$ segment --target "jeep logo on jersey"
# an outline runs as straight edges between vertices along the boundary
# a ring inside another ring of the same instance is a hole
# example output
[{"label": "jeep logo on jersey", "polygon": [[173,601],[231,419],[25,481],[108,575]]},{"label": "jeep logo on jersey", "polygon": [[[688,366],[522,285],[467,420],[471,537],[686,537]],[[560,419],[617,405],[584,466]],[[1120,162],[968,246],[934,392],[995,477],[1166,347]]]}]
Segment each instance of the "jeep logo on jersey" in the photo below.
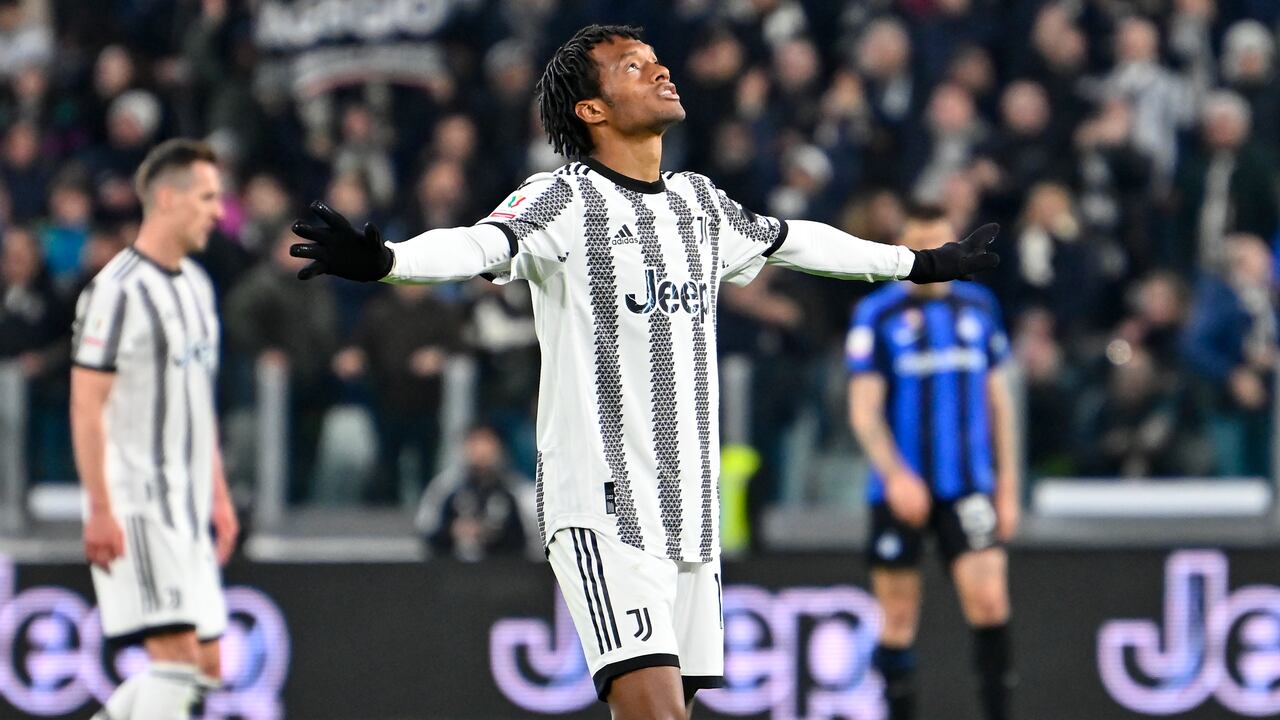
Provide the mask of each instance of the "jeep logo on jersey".
[{"label": "jeep logo on jersey", "polygon": [[202,339],[190,345],[183,354],[172,354],[171,359],[174,366],[180,368],[184,367],[190,363],[196,363],[212,369],[215,362],[215,354],[212,344]]},{"label": "jeep logo on jersey", "polygon": [[699,284],[692,281],[687,281],[681,284],[665,278],[659,278],[657,270],[653,268],[646,268],[645,273],[646,294],[643,301],[637,300],[637,295],[633,293],[625,295],[625,302],[631,312],[645,316],[657,309],[668,315],[682,311],[695,317],[701,322],[705,320],[707,310],[704,300],[709,290],[706,283]]}]

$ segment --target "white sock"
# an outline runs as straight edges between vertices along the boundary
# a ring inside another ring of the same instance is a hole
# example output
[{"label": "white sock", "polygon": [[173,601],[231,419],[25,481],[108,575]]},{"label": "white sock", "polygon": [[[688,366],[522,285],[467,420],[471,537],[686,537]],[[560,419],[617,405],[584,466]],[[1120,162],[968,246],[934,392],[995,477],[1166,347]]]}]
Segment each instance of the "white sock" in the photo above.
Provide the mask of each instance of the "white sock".
[{"label": "white sock", "polygon": [[195,665],[169,662],[153,662],[142,676],[130,720],[189,720],[197,672]]},{"label": "white sock", "polygon": [[138,688],[146,671],[136,674],[122,682],[106,702],[100,712],[94,715],[92,720],[130,720]]}]

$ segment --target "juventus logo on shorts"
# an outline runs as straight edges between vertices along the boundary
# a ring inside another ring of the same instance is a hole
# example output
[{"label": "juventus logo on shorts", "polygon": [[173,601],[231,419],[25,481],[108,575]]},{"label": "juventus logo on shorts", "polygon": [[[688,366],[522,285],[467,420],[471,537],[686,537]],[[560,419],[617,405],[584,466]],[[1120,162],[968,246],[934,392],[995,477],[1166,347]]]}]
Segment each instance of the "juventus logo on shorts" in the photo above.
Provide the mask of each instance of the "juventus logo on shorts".
[{"label": "juventus logo on shorts", "polygon": [[648,640],[652,636],[653,628],[648,608],[645,607],[628,610],[627,615],[634,615],[637,623],[637,629],[633,635],[643,642]]}]

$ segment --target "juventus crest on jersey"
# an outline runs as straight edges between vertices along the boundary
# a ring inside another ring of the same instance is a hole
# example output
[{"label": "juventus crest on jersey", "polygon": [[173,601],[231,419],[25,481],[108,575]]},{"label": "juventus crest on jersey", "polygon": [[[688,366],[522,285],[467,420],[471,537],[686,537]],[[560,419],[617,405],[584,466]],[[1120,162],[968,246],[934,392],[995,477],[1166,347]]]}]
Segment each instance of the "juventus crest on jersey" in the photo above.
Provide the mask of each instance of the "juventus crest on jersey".
[{"label": "juventus crest on jersey", "polygon": [[481,222],[499,226],[515,250],[508,273],[495,281],[530,280],[543,359],[538,419],[537,499],[539,526],[545,544],[561,528],[582,527],[613,533],[627,545],[676,560],[706,562],[718,555],[719,426],[715,312],[720,282],[749,283],[787,234],[786,222],[750,213],[714,187],[706,177],[692,173],[664,173],[656,183],[636,181],[589,160],[533,176]]},{"label": "juventus crest on jersey", "polygon": [[98,274],[79,297],[73,336],[73,362],[79,366],[116,373],[105,413],[106,449],[105,475],[117,515],[142,515],[193,537],[208,527],[212,488],[212,456],[215,434],[214,381],[217,367],[219,331],[211,282],[195,262],[184,258],[178,271],[168,270],[131,248],[118,253]]}]

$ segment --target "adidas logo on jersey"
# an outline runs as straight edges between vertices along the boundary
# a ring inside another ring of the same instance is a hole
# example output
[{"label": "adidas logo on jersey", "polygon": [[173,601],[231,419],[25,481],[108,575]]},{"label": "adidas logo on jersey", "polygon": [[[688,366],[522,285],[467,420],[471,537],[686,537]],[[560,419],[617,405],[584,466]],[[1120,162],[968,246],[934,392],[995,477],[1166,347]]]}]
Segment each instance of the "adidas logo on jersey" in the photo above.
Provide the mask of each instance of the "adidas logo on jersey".
[{"label": "adidas logo on jersey", "polygon": [[612,238],[611,243],[614,246],[626,244],[638,244],[640,241],[632,232],[628,225],[623,224],[620,229],[616,232]]},{"label": "adidas logo on jersey", "polygon": [[705,300],[708,294],[708,285],[704,283],[699,284],[692,281],[687,281],[678,285],[673,281],[659,275],[655,268],[645,268],[645,281],[646,293],[643,302],[634,293],[625,295],[625,304],[631,312],[642,315],[651,314],[655,309],[669,315],[682,311],[691,315],[700,322],[704,322],[707,311]]}]

